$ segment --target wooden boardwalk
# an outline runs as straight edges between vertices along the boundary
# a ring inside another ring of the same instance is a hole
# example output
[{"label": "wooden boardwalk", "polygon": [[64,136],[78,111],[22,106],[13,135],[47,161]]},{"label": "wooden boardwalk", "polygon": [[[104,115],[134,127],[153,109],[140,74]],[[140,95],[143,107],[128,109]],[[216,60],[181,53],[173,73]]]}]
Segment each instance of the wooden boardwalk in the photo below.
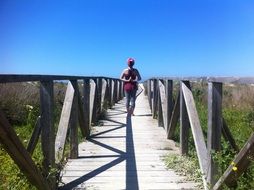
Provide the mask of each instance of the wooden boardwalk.
[{"label": "wooden boardwalk", "polygon": [[108,110],[106,120],[101,121],[101,125],[93,128],[91,137],[86,141],[79,145],[79,159],[69,160],[62,172],[62,183],[60,189],[112,190],[125,189],[129,190],[164,189],[196,189],[196,183],[192,182],[187,182],[183,176],[179,176],[172,170],[166,168],[162,158],[165,154],[178,152],[178,148],[174,146],[174,142],[166,139],[166,134],[163,128],[158,127],[158,121],[152,118],[147,98],[143,93],[138,97],[136,103],[135,116],[127,117],[125,110],[124,99],[116,104],[113,109]]}]

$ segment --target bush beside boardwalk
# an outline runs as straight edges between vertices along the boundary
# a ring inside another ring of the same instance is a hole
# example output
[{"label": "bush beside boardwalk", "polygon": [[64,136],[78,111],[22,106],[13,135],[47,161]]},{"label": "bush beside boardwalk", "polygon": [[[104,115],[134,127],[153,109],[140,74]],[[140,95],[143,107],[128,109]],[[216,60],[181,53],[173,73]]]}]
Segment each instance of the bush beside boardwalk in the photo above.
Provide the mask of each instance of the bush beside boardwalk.
[{"label": "bush beside boardwalk", "polygon": [[[250,85],[231,85],[223,84],[223,116],[239,148],[243,146],[250,136],[254,131],[254,99],[252,98],[254,94],[254,86]],[[207,132],[207,83],[192,83],[192,89],[199,116],[200,122],[203,129],[203,132],[206,138]],[[231,163],[237,153],[230,147],[229,143],[225,141],[222,136],[222,149],[220,153],[214,154],[214,160],[218,163],[219,167],[219,171],[218,178],[220,177]],[[238,179],[238,185],[236,189],[242,190],[243,189],[254,189],[254,168],[253,163],[248,170]],[[189,167],[183,168],[187,165],[180,166],[173,163],[178,163],[178,160],[184,158],[179,158],[174,155],[172,155],[165,159],[168,166],[172,168],[178,169],[184,173],[190,169]],[[189,142],[190,149],[189,153],[193,160],[193,162],[196,162],[197,158],[195,151],[194,143],[191,135],[190,137],[190,144]],[[179,124],[174,138],[175,142],[179,142]],[[195,173],[191,176],[189,172],[188,177],[192,179],[197,174]],[[198,164],[196,164],[197,168],[194,170],[196,171],[200,170]],[[225,185],[222,189],[228,189]],[[186,162],[189,162],[189,158],[187,158]]]},{"label": "bush beside boardwalk", "polygon": [[[4,112],[9,121],[14,128],[17,134],[26,148],[32,134],[37,118],[40,114],[39,101],[40,103],[39,94],[39,84],[36,82],[25,82],[21,83],[16,83],[0,84],[0,107]],[[26,178],[19,170],[19,169],[10,157],[4,150],[1,144],[0,145],[0,189],[37,189],[28,182]],[[54,85],[55,105],[55,122],[56,126],[58,123],[63,102],[66,88],[66,83],[57,83]],[[39,141],[33,154],[33,159],[37,165],[41,166],[43,157],[42,154],[40,142]]]}]

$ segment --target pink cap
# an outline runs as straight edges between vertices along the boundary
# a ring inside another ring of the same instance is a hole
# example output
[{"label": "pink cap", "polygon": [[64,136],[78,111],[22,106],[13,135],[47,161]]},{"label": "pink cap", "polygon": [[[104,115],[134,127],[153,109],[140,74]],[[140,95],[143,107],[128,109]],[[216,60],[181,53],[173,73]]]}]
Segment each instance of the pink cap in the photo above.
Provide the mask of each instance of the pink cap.
[{"label": "pink cap", "polygon": [[136,61],[132,58],[128,58],[127,61],[127,62],[129,66],[133,66],[135,62]]}]

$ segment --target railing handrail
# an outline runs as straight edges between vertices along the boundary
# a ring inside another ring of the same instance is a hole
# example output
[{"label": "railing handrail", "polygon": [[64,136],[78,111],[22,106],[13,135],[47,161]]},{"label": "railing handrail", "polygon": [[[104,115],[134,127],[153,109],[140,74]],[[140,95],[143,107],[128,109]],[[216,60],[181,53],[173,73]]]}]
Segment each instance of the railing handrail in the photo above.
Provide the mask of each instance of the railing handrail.
[{"label": "railing handrail", "polygon": [[[220,151],[221,141],[221,134],[228,141],[234,150],[239,150],[228,127],[222,115],[222,88],[223,84],[254,84],[254,77],[157,77],[159,78],[154,77],[145,81],[146,90],[153,117],[158,119],[158,125],[165,128],[167,134],[167,138],[172,138],[178,120],[180,120],[180,151],[182,155],[188,154],[188,144],[189,128],[191,128],[194,136],[199,136],[202,138],[200,123],[190,85],[190,82],[199,82],[208,84],[208,106],[207,143],[205,146],[202,139],[201,143],[197,141],[197,138],[194,138],[195,147],[198,155],[200,167],[203,176],[204,188],[207,189],[207,184],[214,185],[214,189],[221,189],[221,185],[225,182],[228,186],[232,185],[231,181],[237,179],[231,179],[232,173],[232,166],[231,164],[216,184],[215,177],[217,174],[217,168],[213,161],[212,152]],[[254,156],[254,135],[245,143],[250,146],[243,147],[233,161],[238,168],[237,177],[246,170],[250,163],[247,158],[250,156]],[[173,101],[173,85],[180,85],[177,100]],[[199,151],[202,149],[207,149],[207,151]],[[204,159],[207,163],[202,162]],[[178,81],[175,84],[174,81]],[[196,131],[198,128],[199,132]]]},{"label": "railing handrail", "polygon": [[39,81],[62,80],[74,80],[93,79],[111,79],[118,80],[120,79],[110,77],[98,76],[83,76],[65,75],[45,75],[21,74],[0,74],[0,83],[4,83],[19,82],[26,82]]},{"label": "railing handrail", "polygon": [[[35,128],[31,139],[27,148],[23,146],[14,130],[9,123],[1,109],[0,112],[0,141],[4,146],[6,151],[11,157],[21,170],[27,177],[29,181],[39,189],[55,189],[56,181],[55,177],[47,179],[43,176],[49,176],[51,168],[55,168],[63,159],[63,154],[68,127],[71,130],[70,135],[70,158],[78,158],[78,130],[77,126],[79,125],[84,139],[90,135],[91,122],[96,122],[100,113],[101,113],[104,102],[110,107],[112,106],[123,97],[123,82],[117,78],[89,76],[73,76],[51,75],[34,75],[0,74],[0,83],[27,82],[33,82],[37,80],[40,85],[40,104],[41,116],[37,123],[38,124]],[[65,100],[63,106],[57,134],[57,138],[56,139],[53,119],[54,93],[54,81],[58,82],[63,81],[69,81]],[[43,163],[43,175],[34,163],[31,156],[41,134],[41,145],[44,158]],[[83,98],[81,96],[78,83],[82,83]]]},{"label": "railing handrail", "polygon": [[148,79],[149,80],[156,79],[156,80],[160,79],[161,80],[165,80],[182,81],[199,82],[215,82],[219,83],[240,84],[254,84],[254,77],[153,77]]}]

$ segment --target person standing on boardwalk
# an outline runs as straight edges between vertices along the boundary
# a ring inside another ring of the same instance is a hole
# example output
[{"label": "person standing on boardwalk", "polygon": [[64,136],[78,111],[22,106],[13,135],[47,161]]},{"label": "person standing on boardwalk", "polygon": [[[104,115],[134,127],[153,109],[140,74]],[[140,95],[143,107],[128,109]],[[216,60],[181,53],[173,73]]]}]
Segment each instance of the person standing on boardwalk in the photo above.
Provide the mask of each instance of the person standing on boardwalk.
[{"label": "person standing on boardwalk", "polygon": [[124,82],[123,86],[125,94],[126,100],[126,105],[127,113],[130,115],[134,115],[133,113],[135,108],[136,94],[136,93],[138,89],[138,81],[142,80],[138,70],[135,68],[133,68],[135,61],[133,58],[128,58],[127,60],[128,68],[124,69],[120,77],[120,79]]}]

